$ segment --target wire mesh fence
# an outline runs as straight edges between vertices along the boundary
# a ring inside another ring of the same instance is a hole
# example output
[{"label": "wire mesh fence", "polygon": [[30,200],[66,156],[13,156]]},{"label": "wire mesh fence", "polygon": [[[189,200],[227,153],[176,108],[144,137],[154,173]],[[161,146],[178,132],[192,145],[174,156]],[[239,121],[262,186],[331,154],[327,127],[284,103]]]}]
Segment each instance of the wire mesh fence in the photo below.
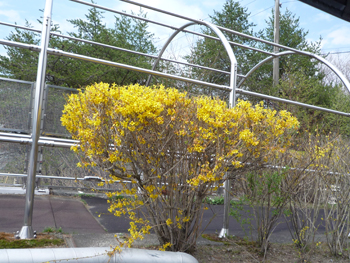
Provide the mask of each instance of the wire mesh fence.
[{"label": "wire mesh fence", "polygon": [[10,174],[4,176],[0,176],[0,183],[6,184],[10,184],[23,183],[23,180],[20,178],[9,176],[12,174],[23,174],[26,169],[27,163],[26,157],[28,150],[28,145],[24,145],[5,142],[0,142],[0,172],[6,174]]},{"label": "wire mesh fence", "polygon": [[70,135],[66,129],[66,128],[62,126],[60,120],[66,99],[69,95],[73,93],[77,93],[77,90],[68,88],[50,85],[46,85],[45,90],[45,102],[44,107],[45,107],[44,111],[43,128],[42,135],[54,136],[65,137],[70,137]]},{"label": "wire mesh fence", "polygon": [[7,80],[0,78],[0,130],[21,133],[30,133],[30,116],[32,105],[32,101],[33,83],[27,82],[15,81]]},{"label": "wire mesh fence", "polygon": [[[36,185],[45,187],[49,186],[66,187],[86,187],[91,188],[97,183],[92,180],[82,180],[87,177],[92,178],[101,177],[104,172],[97,168],[84,169],[76,166],[79,161],[79,157],[68,148],[39,147],[37,172]],[[33,96],[35,87],[34,83],[2,78],[0,78],[0,132],[22,134],[31,134]],[[41,135],[59,137],[69,138],[70,134],[61,124],[60,120],[66,99],[71,93],[77,93],[77,90],[68,88],[50,85],[46,85],[44,95],[44,101],[42,110],[41,131]],[[0,185],[7,185],[22,184],[25,186],[26,179],[25,175],[28,169],[28,157],[30,149],[30,145],[25,145],[17,143],[4,142],[0,142]]]}]

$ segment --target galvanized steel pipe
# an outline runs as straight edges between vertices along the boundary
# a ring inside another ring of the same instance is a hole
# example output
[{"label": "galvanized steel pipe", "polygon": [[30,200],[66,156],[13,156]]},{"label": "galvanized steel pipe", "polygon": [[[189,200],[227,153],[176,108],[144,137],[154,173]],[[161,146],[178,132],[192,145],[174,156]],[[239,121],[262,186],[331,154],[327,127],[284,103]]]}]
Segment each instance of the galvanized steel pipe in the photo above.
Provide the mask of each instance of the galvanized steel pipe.
[{"label": "galvanized steel pipe", "polygon": [[22,239],[31,238],[34,236],[34,232],[32,228],[32,220],[34,200],[35,178],[36,174],[38,151],[38,142],[40,134],[40,126],[41,114],[43,106],[43,92],[45,84],[45,77],[47,57],[47,50],[49,41],[51,22],[52,4],[52,0],[46,0],[43,21],[43,27],[41,39],[41,42],[36,81],[35,99],[32,129],[31,142],[32,142],[29,156],[27,184],[26,185],[27,189],[26,193],[24,217],[24,223],[18,236]]},{"label": "galvanized steel pipe", "polygon": [[24,263],[28,262],[32,263],[53,262],[66,262],[89,263],[105,263],[109,262],[130,263],[197,263],[199,262],[191,255],[181,252],[173,252],[139,249],[123,249],[121,253],[116,252],[111,257],[106,253],[112,249],[109,247],[89,247],[87,248],[53,248],[31,249],[0,249],[0,263]]}]

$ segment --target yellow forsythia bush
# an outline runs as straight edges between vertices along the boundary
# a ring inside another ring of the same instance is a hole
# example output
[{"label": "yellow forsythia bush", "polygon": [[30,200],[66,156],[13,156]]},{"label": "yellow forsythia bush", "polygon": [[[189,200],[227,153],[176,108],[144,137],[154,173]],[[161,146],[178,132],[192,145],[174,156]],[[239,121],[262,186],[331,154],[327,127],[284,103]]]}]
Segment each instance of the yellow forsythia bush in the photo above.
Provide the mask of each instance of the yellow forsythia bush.
[{"label": "yellow forsythia bush", "polygon": [[[202,200],[212,192],[223,179],[226,172],[244,169],[248,166],[260,166],[265,164],[279,152],[284,152],[290,144],[289,137],[298,128],[299,122],[286,111],[277,112],[266,108],[262,103],[254,106],[247,101],[239,101],[235,108],[228,109],[226,102],[204,96],[192,97],[173,88],[155,87],[146,87],[135,85],[121,87],[104,83],[96,83],[70,96],[63,112],[62,123],[72,135],[74,139],[80,140],[80,145],[71,148],[82,156],[79,166],[97,166],[109,173],[109,178],[106,182],[112,184],[121,179],[131,181],[131,185],[123,184],[123,190],[107,195],[111,197],[118,195],[126,195],[131,198],[114,198],[109,210],[117,216],[128,215],[131,220],[130,230],[131,238],[123,243],[130,246],[135,238],[141,238],[152,229],[157,235],[164,248],[176,251],[185,251],[193,247],[198,236],[203,206]],[[136,210],[142,206],[145,216],[137,216]]]}]

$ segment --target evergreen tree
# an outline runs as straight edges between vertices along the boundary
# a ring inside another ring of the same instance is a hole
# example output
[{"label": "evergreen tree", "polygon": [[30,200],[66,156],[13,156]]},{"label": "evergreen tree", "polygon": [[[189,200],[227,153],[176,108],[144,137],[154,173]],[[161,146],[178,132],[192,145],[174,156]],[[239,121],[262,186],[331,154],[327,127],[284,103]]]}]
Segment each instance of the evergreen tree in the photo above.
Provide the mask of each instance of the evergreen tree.
[{"label": "evergreen tree", "polygon": [[[332,109],[343,110],[350,105],[349,100],[338,86],[327,84],[324,80],[325,76],[316,60],[304,55],[294,54],[280,57],[280,84],[274,87],[272,78],[273,72],[272,62],[265,63],[246,80],[241,88],[260,93],[288,99]],[[227,0],[220,12],[214,10],[214,15],[210,16],[212,23],[273,42],[274,36],[274,13],[266,20],[266,27],[257,33],[252,32],[254,25],[248,21],[249,14],[247,9],[240,6],[239,2]],[[267,106],[277,109],[288,109],[296,115],[301,123],[301,130],[313,130],[318,127],[327,132],[333,127],[340,126],[339,131],[345,134],[348,127],[344,119],[338,116],[319,111],[278,103],[271,100],[265,100]],[[301,28],[299,19],[291,11],[287,10],[280,15],[280,44],[293,48],[313,53],[320,54],[321,39],[311,43],[307,41],[308,31]],[[198,40],[191,56],[186,57],[188,61],[213,68],[230,71],[230,62],[222,44],[218,41],[208,39]],[[238,73],[244,75],[260,61],[268,57],[266,54],[244,49],[231,45],[238,62]],[[206,81],[229,86],[229,76],[227,75],[200,70],[193,70],[192,77]],[[258,48],[273,53],[273,46],[236,36],[228,33],[224,33],[228,40]],[[200,88],[197,92],[223,96],[221,92]],[[255,103],[263,99],[257,97],[239,95],[244,99],[248,99]],[[212,34],[207,28],[203,33]],[[340,106],[339,99],[344,102]]]},{"label": "evergreen tree", "polygon": [[[286,46],[296,49],[313,53],[320,54],[321,41],[313,42],[309,43],[306,39],[308,34],[300,25],[299,19],[287,9],[284,13],[280,14],[280,44]],[[294,54],[280,57],[279,68],[279,73],[280,79],[288,79],[284,76],[287,72],[288,76],[294,72],[301,72],[317,81],[323,81],[324,76],[319,69],[318,62],[305,55]],[[248,78],[243,88],[256,92],[276,96],[281,95],[281,91],[276,87],[273,87],[273,81],[272,77],[273,73],[273,66],[271,61],[259,68],[252,76]],[[266,27],[255,35],[260,38],[274,43],[274,15],[272,11],[272,16],[268,18]],[[261,53],[256,53],[252,58],[251,67],[268,56],[268,55]],[[271,52],[273,52],[273,46],[258,42],[255,47]],[[257,100],[257,98],[249,98],[253,100]],[[285,51],[281,48],[280,52]]]},{"label": "evergreen tree", "polygon": [[[333,85],[327,82],[323,71],[318,61],[307,56],[303,55],[295,54],[281,57],[280,58],[279,74],[280,78],[279,85],[273,86],[272,73],[272,63],[267,64],[255,73],[245,84],[245,88],[261,93],[296,101],[304,103],[341,111],[350,111],[350,102],[349,98],[341,89],[339,85]],[[302,107],[267,101],[268,105],[277,109],[286,109],[290,111],[297,117],[301,124],[300,131],[309,131],[313,132],[317,129],[320,132],[327,133],[331,131],[335,131],[344,134],[349,134],[349,126],[345,117]],[[307,40],[308,31],[301,29],[299,19],[287,9],[286,12],[280,15],[280,44],[286,46],[320,55],[321,40],[309,43]],[[257,36],[266,40],[273,42],[274,34],[274,14],[267,21],[267,27],[259,32]],[[273,47],[265,44],[260,44],[259,48],[273,52]],[[259,98],[248,97],[251,100],[259,101]]]},{"label": "evergreen tree", "polygon": [[[77,30],[74,32],[67,33],[71,36],[97,42],[141,52],[152,54],[156,52],[156,48],[153,44],[153,35],[147,30],[148,24],[136,19],[125,17],[115,17],[115,24],[114,28],[108,28],[103,22],[103,13],[92,7],[88,13],[85,20],[81,19],[68,20]],[[48,58],[46,74],[46,82],[50,84],[77,88],[83,86],[96,82],[100,82],[115,83],[121,85],[133,83],[144,83],[147,75],[123,69],[103,65],[74,59],[49,55]],[[51,36],[49,47],[69,52],[111,61],[141,67],[150,68],[150,59],[145,57],[81,42],[64,39],[55,36]],[[35,81],[37,68],[38,53],[18,48],[10,47],[6,47],[7,51],[7,56],[0,56],[0,69],[1,75],[11,78],[31,81]],[[33,32],[29,32],[25,30],[16,29],[9,35],[8,40],[37,45],[40,41],[40,35]],[[53,25],[51,31],[59,32],[59,25]],[[141,11],[139,15],[145,17],[145,14]],[[27,27],[31,26],[27,23]]]},{"label": "evergreen tree", "polygon": [[[220,41],[207,38],[202,38],[195,45],[192,52],[186,59],[188,62],[205,66],[230,72],[231,64],[225,48]],[[247,8],[243,8],[240,3],[232,0],[227,0],[224,5],[222,11],[214,11],[214,15],[209,15],[212,23],[224,27],[242,32],[248,34],[252,34],[253,32],[252,28],[256,25],[249,23],[248,19],[249,13],[247,12]],[[201,69],[193,68],[191,71],[191,77],[208,82],[226,85],[229,85],[230,77],[228,74],[215,72]],[[252,53],[251,51],[232,45],[232,48],[238,62],[238,73],[241,73],[245,71],[247,66],[246,61],[248,61]],[[198,87],[193,85],[187,88],[196,92],[209,94],[213,96],[227,96],[228,92],[223,92],[213,89],[208,89],[204,87]],[[227,40],[237,42],[237,43],[249,45],[252,41],[226,32],[223,32]],[[209,28],[205,27],[202,31],[202,33],[216,37],[218,36]]]}]

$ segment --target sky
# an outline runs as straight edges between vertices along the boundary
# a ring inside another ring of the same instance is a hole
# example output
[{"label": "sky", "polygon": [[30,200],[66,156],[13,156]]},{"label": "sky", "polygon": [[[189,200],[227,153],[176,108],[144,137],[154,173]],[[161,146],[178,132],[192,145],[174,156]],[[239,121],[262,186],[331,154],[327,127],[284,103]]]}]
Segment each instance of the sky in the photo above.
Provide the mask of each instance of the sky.
[{"label": "sky", "polygon": [[[322,53],[339,53],[345,56],[350,49],[350,23],[330,15],[296,0],[280,0],[282,6],[279,12],[283,13],[287,9],[300,18],[300,26],[309,32],[307,37],[308,41],[318,41],[322,36]],[[154,7],[193,18],[209,21],[209,15],[213,15],[213,10],[221,11],[226,0],[149,0],[145,1],[139,0],[134,0],[137,2],[142,2]],[[45,4],[45,0],[18,0],[14,1],[6,0],[0,0],[0,21],[20,25],[24,25],[26,20],[30,22],[34,28],[41,29],[41,25],[36,21],[44,14],[39,10],[44,8]],[[67,0],[53,0],[53,9],[52,18],[53,22],[59,24],[63,33],[74,31],[74,27],[66,20],[80,18],[84,19],[84,17],[90,7]],[[264,28],[266,24],[265,20],[271,15],[271,11],[274,7],[274,0],[240,0],[240,5],[247,8],[250,15],[248,19],[257,25],[254,31]],[[168,56],[174,55],[175,57],[186,49],[189,49],[197,38],[188,34],[182,34],[169,50]],[[137,13],[140,10],[138,6],[126,3],[119,0],[94,0],[97,4],[120,11],[124,11],[128,13],[132,11]],[[172,25],[177,27],[184,25],[187,21],[153,11],[145,9],[148,18],[160,22]],[[173,32],[173,30],[153,25],[148,28],[154,33],[156,40],[156,44],[160,48],[164,42]],[[0,25],[0,39],[5,39],[13,29],[4,25]],[[104,20],[107,26],[113,27],[114,21],[114,14],[106,12]],[[6,54],[4,49],[0,44],[0,55]],[[194,27],[189,30],[199,30]]]}]

